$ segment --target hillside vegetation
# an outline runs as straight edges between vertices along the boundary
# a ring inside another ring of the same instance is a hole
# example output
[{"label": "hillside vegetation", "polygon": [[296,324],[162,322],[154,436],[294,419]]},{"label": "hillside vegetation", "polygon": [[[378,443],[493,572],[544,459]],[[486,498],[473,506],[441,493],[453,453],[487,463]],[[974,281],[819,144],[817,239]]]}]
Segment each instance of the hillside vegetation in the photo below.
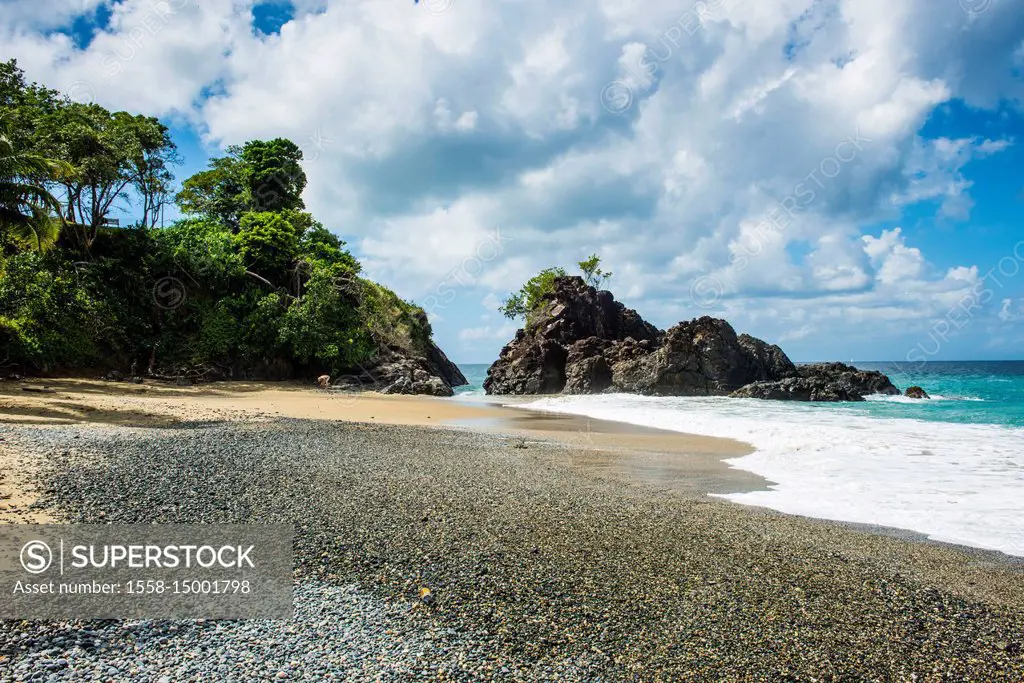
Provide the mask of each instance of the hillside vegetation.
[{"label": "hillside vegetation", "polygon": [[[306,211],[301,195],[306,183],[301,150],[288,139],[254,140],[233,148],[175,189],[172,168],[180,162],[168,129],[157,119],[70,101],[59,92],[27,82],[14,61],[0,64],[0,371],[35,373],[118,371],[128,374],[198,378],[276,378],[345,373],[387,354],[427,355],[432,349],[430,325],[423,310],[361,276],[361,266],[334,232]],[[174,201],[185,217],[161,228],[166,205]],[[137,216],[131,225],[119,225],[111,217],[121,209]]]}]

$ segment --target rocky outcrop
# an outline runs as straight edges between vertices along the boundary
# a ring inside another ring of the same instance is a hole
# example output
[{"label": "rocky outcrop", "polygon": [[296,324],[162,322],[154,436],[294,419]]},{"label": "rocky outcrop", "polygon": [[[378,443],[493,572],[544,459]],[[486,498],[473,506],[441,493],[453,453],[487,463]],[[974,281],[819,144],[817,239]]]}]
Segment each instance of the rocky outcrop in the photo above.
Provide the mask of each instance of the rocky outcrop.
[{"label": "rocky outcrop", "polygon": [[863,401],[865,396],[874,394],[899,395],[899,391],[884,374],[876,371],[863,371],[842,363],[820,363],[797,366],[796,376],[773,382],[758,382],[742,388],[732,393],[732,397],[777,400],[827,402],[852,401]]},{"label": "rocky outcrop", "polygon": [[884,374],[876,371],[862,371],[852,366],[840,363],[821,363],[797,366],[796,376],[773,382],[757,382],[733,392],[731,396],[737,398],[753,398],[769,400],[808,401],[822,402],[863,401],[865,396],[874,394],[899,395],[899,391]]},{"label": "rocky outcrop", "polygon": [[450,396],[454,394],[452,387],[467,384],[465,378],[455,365],[449,361],[440,349],[433,345],[424,356],[397,349],[387,349],[371,361],[359,366],[348,374],[328,380],[329,388],[333,391],[376,391],[386,394],[411,394],[441,396]]},{"label": "rocky outcrop", "polygon": [[569,348],[566,361],[565,374],[566,380],[563,392],[570,394],[588,394],[601,393],[612,386],[612,370],[603,352],[609,347],[610,343],[595,336],[576,342]]},{"label": "rocky outcrop", "polygon": [[728,322],[707,317],[679,324],[664,333],[645,321],[637,312],[615,301],[611,293],[590,288],[577,276],[556,279],[555,290],[502,351],[499,359],[489,370],[484,386],[490,394],[598,393],[610,391],[657,395],[695,396],[727,394],[752,382],[776,380],[798,374],[782,350],[748,335],[738,336]]},{"label": "rocky outcrop", "polygon": [[706,317],[680,323],[667,331],[651,353],[641,354],[634,348],[624,354],[613,351],[613,385],[617,391],[653,395],[692,396],[724,395],[755,381],[780,379],[795,374],[794,366],[780,349],[745,334],[742,340],[727,321]]},{"label": "rocky outcrop", "polygon": [[616,301],[610,292],[595,290],[577,276],[556,279],[555,290],[528,320],[526,325],[502,351],[499,359],[489,370],[483,387],[489,394],[551,394],[566,391],[577,393],[592,393],[607,389],[605,365],[598,361],[609,342],[632,340],[655,340],[659,335],[658,329],[643,320],[637,312]]},{"label": "rocky outcrop", "polygon": [[556,279],[554,288],[490,368],[483,388],[490,394],[584,394],[615,392],[673,396],[733,395],[738,397],[809,401],[857,401],[871,393],[900,393],[883,373],[863,372],[839,362],[796,367],[779,347],[745,334],[739,336],[727,321],[706,317],[680,323],[663,332],[643,320],[637,312],[615,301],[610,292],[594,290],[576,276]]},{"label": "rocky outcrop", "polygon": [[469,383],[463,374],[459,369],[436,344],[430,341],[425,359],[429,370],[451,387],[465,386]]},{"label": "rocky outcrop", "polygon": [[862,371],[852,366],[836,362],[801,365],[797,369],[801,377],[808,378],[824,379],[852,394],[859,394],[863,396],[875,394],[892,395],[899,395],[900,391],[885,374],[877,371]]},{"label": "rocky outcrop", "polygon": [[776,345],[770,345],[759,339],[747,334],[739,335],[738,342],[754,360],[757,367],[764,369],[765,376],[761,380],[767,380],[773,377],[790,377],[795,375],[797,369],[781,348]]},{"label": "rocky outcrop", "polygon": [[921,387],[916,385],[910,387],[906,390],[904,395],[909,398],[918,399],[931,399],[930,395]]},{"label": "rocky outcrop", "polygon": [[864,396],[825,378],[805,377],[792,377],[781,380],[769,382],[756,382],[746,386],[729,395],[735,398],[753,398],[767,400],[826,402],[864,401]]}]

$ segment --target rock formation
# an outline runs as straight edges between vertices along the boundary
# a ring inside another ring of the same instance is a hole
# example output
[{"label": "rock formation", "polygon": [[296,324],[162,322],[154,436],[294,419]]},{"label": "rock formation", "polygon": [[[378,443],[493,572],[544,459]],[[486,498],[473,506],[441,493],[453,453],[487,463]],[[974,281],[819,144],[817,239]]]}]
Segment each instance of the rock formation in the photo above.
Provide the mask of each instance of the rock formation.
[{"label": "rock formation", "polygon": [[823,378],[792,377],[777,381],[752,383],[730,394],[733,398],[752,398],[770,400],[829,402],[856,401],[864,401],[863,395],[858,393],[852,393],[842,386]]},{"label": "rock formation", "polygon": [[468,384],[465,377],[437,346],[431,343],[425,354],[415,354],[401,349],[386,349],[381,351],[375,359],[332,381],[330,389],[340,391],[372,390],[387,394],[420,394],[438,396],[453,396],[453,387]]},{"label": "rock formation", "polygon": [[731,395],[738,398],[756,398],[774,400],[819,401],[826,402],[849,401],[862,401],[864,396],[874,394],[899,395],[899,391],[885,374],[875,371],[863,371],[842,363],[821,363],[797,366],[797,376],[773,382],[757,382],[739,389]]},{"label": "rock formation", "polygon": [[841,363],[828,363],[810,364],[798,366],[800,376],[806,378],[823,378],[839,385],[848,391],[865,395],[875,394],[894,395],[900,395],[899,390],[886,375],[877,371],[862,371],[852,366]]},{"label": "rock formation", "polygon": [[921,387],[916,385],[908,388],[905,393],[905,397],[916,399],[931,399],[930,395]]},{"label": "rock formation", "polygon": [[874,393],[899,393],[886,376],[877,372],[864,372],[840,363],[795,366],[780,348],[748,335],[738,335],[727,321],[706,317],[680,323],[664,332],[649,324],[635,311],[614,300],[612,293],[588,287],[580,277],[558,277],[554,288],[490,368],[483,388],[490,394],[586,394],[612,392],[673,396],[733,395],[739,397],[811,401],[855,401]]}]

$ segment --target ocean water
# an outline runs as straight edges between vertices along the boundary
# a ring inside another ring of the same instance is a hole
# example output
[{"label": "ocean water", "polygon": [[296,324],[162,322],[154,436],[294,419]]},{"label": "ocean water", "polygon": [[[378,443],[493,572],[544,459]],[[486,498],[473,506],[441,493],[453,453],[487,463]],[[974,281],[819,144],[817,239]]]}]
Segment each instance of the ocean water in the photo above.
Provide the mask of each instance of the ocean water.
[{"label": "ocean water", "polygon": [[[934,397],[928,402],[895,397],[871,397],[866,403],[814,404],[760,401],[751,399],[642,397],[622,394],[544,397],[519,407],[583,415],[690,433],[739,439],[755,446],[754,454],[728,461],[731,466],[757,473],[770,481],[769,490],[724,495],[728,500],[813,517],[894,527],[921,533],[933,539],[1024,556],[1024,362],[932,362],[910,366],[887,363],[855,363],[859,368],[885,371],[901,389],[917,383]],[[462,369],[472,384],[463,391],[470,397],[480,394],[487,366],[467,366]]]},{"label": "ocean water", "polygon": [[456,396],[481,396],[484,394],[483,385],[489,366],[488,364],[458,364],[459,369],[461,370],[469,383],[467,386],[459,387],[454,389]]}]

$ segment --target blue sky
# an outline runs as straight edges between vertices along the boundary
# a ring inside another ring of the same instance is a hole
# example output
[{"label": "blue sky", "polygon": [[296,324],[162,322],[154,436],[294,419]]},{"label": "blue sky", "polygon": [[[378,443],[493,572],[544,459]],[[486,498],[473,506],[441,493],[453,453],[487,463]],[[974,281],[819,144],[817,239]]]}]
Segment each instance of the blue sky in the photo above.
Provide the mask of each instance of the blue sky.
[{"label": "blue sky", "polygon": [[305,0],[254,3],[249,0],[56,0],[48,4],[2,0],[0,58],[16,57],[29,76],[84,100],[158,116],[170,125],[185,162],[178,174],[182,180],[225,146],[258,137],[289,136],[306,151],[308,208],[350,244],[370,275],[428,309],[441,347],[460,362],[491,362],[517,326],[495,313],[501,297],[543,266],[571,264],[595,251],[616,275],[610,286],[617,297],[663,328],[704,313],[727,318],[740,330],[780,343],[795,360],[1024,358],[1024,150],[1024,5],[1014,0],[800,0],[566,1],[560,4],[465,0]]}]

